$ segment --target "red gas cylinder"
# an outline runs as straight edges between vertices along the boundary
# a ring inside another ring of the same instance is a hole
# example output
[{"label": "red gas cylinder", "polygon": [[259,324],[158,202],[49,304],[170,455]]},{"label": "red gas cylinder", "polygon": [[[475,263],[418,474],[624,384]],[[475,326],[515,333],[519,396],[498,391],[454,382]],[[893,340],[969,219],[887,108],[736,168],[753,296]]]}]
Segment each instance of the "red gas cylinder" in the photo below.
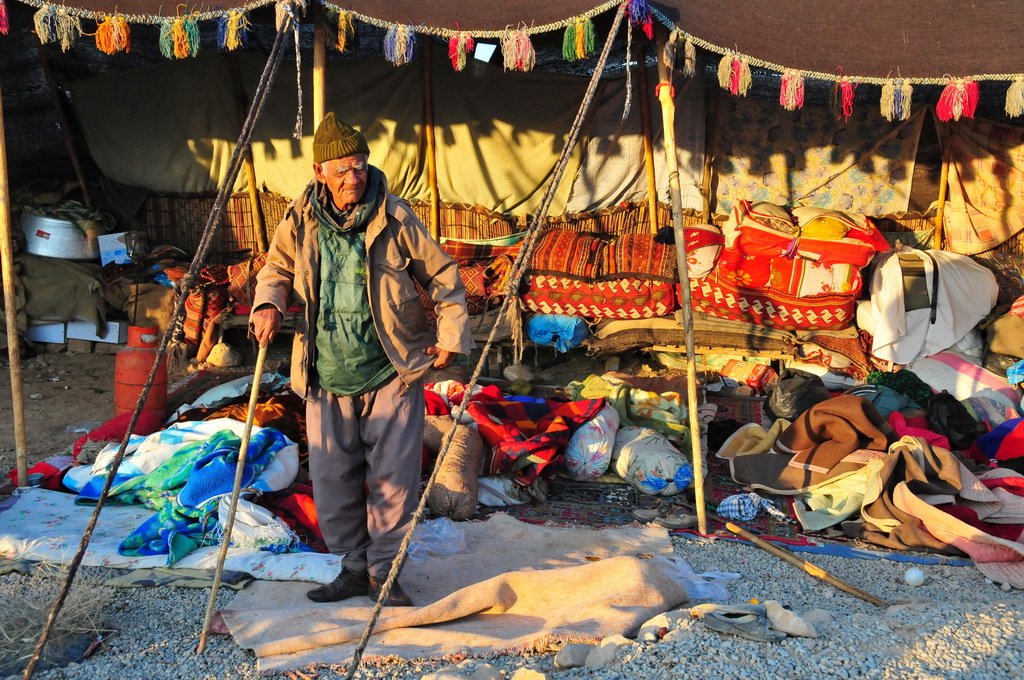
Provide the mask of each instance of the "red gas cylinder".
[{"label": "red gas cylinder", "polygon": [[[117,352],[115,362],[115,387],[114,392],[115,416],[134,412],[156,358],[159,333],[158,327],[142,327],[130,326],[128,330],[128,345]],[[166,417],[167,403],[167,374],[165,358],[161,360],[155,379],[142,411],[152,413],[161,418]]]}]

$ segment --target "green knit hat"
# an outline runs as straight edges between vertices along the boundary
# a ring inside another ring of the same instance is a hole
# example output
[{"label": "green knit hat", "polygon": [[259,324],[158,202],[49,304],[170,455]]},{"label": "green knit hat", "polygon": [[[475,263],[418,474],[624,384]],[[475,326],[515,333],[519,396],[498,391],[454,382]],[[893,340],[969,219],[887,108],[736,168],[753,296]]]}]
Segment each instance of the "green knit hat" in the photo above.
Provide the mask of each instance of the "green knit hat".
[{"label": "green knit hat", "polygon": [[313,146],[314,162],[321,163],[353,154],[360,153],[369,155],[370,151],[364,136],[356,129],[336,119],[334,113],[330,112],[324,118],[315,132]]}]

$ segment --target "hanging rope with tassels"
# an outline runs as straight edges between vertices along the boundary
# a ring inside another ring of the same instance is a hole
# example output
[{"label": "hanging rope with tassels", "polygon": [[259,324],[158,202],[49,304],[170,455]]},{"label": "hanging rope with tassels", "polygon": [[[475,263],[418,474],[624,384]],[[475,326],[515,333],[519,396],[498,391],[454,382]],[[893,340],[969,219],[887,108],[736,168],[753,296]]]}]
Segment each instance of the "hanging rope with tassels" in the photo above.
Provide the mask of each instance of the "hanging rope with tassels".
[{"label": "hanging rope with tassels", "polygon": [[805,85],[804,78],[799,71],[794,70],[790,70],[783,73],[781,80],[780,95],[780,104],[786,111],[794,111],[803,108],[805,99]]},{"label": "hanging rope with tassels", "polygon": [[116,14],[112,15],[104,15],[99,18],[95,35],[96,48],[108,55],[112,55],[118,52],[129,52],[131,47],[130,34],[130,27],[123,15]]},{"label": "hanging rope with tassels", "polygon": [[842,67],[838,67],[837,71],[839,78],[836,82],[831,94],[829,103],[831,112],[836,120],[844,119],[844,121],[848,121],[853,112],[853,107],[855,99],[855,85],[844,76]]},{"label": "hanging rope with tassels", "polygon": [[1005,112],[1008,117],[1017,117],[1024,113],[1024,74],[1016,76],[1008,89],[1005,104]]},{"label": "hanging rope with tassels", "polygon": [[342,10],[336,11],[337,17],[333,24],[335,29],[334,46],[339,52],[344,52],[349,49],[354,45],[355,37],[355,22],[352,12]]},{"label": "hanging rope with tassels", "polygon": [[293,30],[293,35],[296,69],[297,100],[296,121],[292,136],[295,140],[301,140],[303,135],[303,106],[302,81],[301,54],[300,27],[301,16],[306,10],[306,0],[288,0],[276,4],[277,27],[290,24]]},{"label": "hanging rope with tassels", "polygon": [[748,58],[731,51],[720,59],[718,70],[719,85],[734,95],[742,96],[746,95],[752,83],[752,78]]},{"label": "hanging rope with tassels", "polygon": [[246,46],[250,27],[247,15],[243,10],[233,9],[222,14],[218,21],[218,44],[222,50],[232,51]]},{"label": "hanging rope with tassels", "polygon": [[475,41],[469,32],[461,31],[459,24],[455,23],[458,30],[449,38],[449,58],[455,71],[462,71],[467,64],[468,56],[475,48]]},{"label": "hanging rope with tassels", "polygon": [[412,26],[402,25],[393,25],[388,30],[385,37],[383,50],[385,58],[396,66],[408,64],[413,60],[416,42],[416,35]]},{"label": "hanging rope with tassels", "polygon": [[888,79],[881,88],[880,107],[881,114],[889,121],[904,121],[910,119],[913,89],[910,83],[903,79]]},{"label": "hanging rope with tassels", "polygon": [[41,43],[56,42],[60,44],[62,51],[66,52],[71,48],[78,36],[82,34],[81,22],[77,15],[69,13],[66,8],[51,5],[41,9],[34,14],[34,26]]},{"label": "hanging rope with tassels", "polygon": [[536,62],[536,53],[528,33],[520,28],[515,29],[506,29],[500,40],[503,58],[504,69],[527,72],[532,70]]},{"label": "hanging rope with tassels", "polygon": [[179,17],[162,23],[160,31],[159,44],[161,54],[166,58],[182,59],[197,56],[200,44],[200,36],[197,21],[192,17]]},{"label": "hanging rope with tassels", "polygon": [[595,49],[596,35],[593,23],[589,18],[578,21],[571,22],[566,26],[563,38],[562,53],[564,58],[570,62],[591,57]]},{"label": "hanging rope with tassels", "polygon": [[936,108],[937,117],[942,121],[958,121],[962,117],[973,118],[980,97],[978,83],[970,79],[950,79],[939,98]]},{"label": "hanging rope with tassels", "polygon": [[653,13],[651,7],[646,0],[627,0],[626,9],[630,25],[635,25],[641,28],[641,29],[649,40],[653,40]]}]

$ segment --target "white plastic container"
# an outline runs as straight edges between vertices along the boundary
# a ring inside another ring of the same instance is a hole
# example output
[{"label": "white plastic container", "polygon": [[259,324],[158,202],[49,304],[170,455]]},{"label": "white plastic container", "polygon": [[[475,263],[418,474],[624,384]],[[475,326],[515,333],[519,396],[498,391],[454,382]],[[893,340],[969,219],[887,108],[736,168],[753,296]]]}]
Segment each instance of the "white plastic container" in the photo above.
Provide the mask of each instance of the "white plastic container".
[{"label": "white plastic container", "polygon": [[25,210],[21,214],[20,223],[26,238],[26,250],[31,254],[48,257],[77,260],[93,260],[99,257],[98,235],[106,232],[104,228],[98,221],[92,223],[86,234],[74,223],[70,221],[38,215]]}]

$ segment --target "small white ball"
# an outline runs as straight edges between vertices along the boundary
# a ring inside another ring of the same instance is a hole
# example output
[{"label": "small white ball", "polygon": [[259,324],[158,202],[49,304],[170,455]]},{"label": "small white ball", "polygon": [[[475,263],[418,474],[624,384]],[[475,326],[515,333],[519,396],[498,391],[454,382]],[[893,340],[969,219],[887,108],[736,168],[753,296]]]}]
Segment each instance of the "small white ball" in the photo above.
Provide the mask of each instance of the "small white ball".
[{"label": "small white ball", "polygon": [[1001,590],[1005,592],[1009,592],[1012,588],[1009,583],[1004,583],[1000,585]]},{"label": "small white ball", "polygon": [[926,578],[924,573],[920,568],[914,567],[907,570],[904,575],[904,579],[907,584],[914,587],[920,586],[924,583]]}]

